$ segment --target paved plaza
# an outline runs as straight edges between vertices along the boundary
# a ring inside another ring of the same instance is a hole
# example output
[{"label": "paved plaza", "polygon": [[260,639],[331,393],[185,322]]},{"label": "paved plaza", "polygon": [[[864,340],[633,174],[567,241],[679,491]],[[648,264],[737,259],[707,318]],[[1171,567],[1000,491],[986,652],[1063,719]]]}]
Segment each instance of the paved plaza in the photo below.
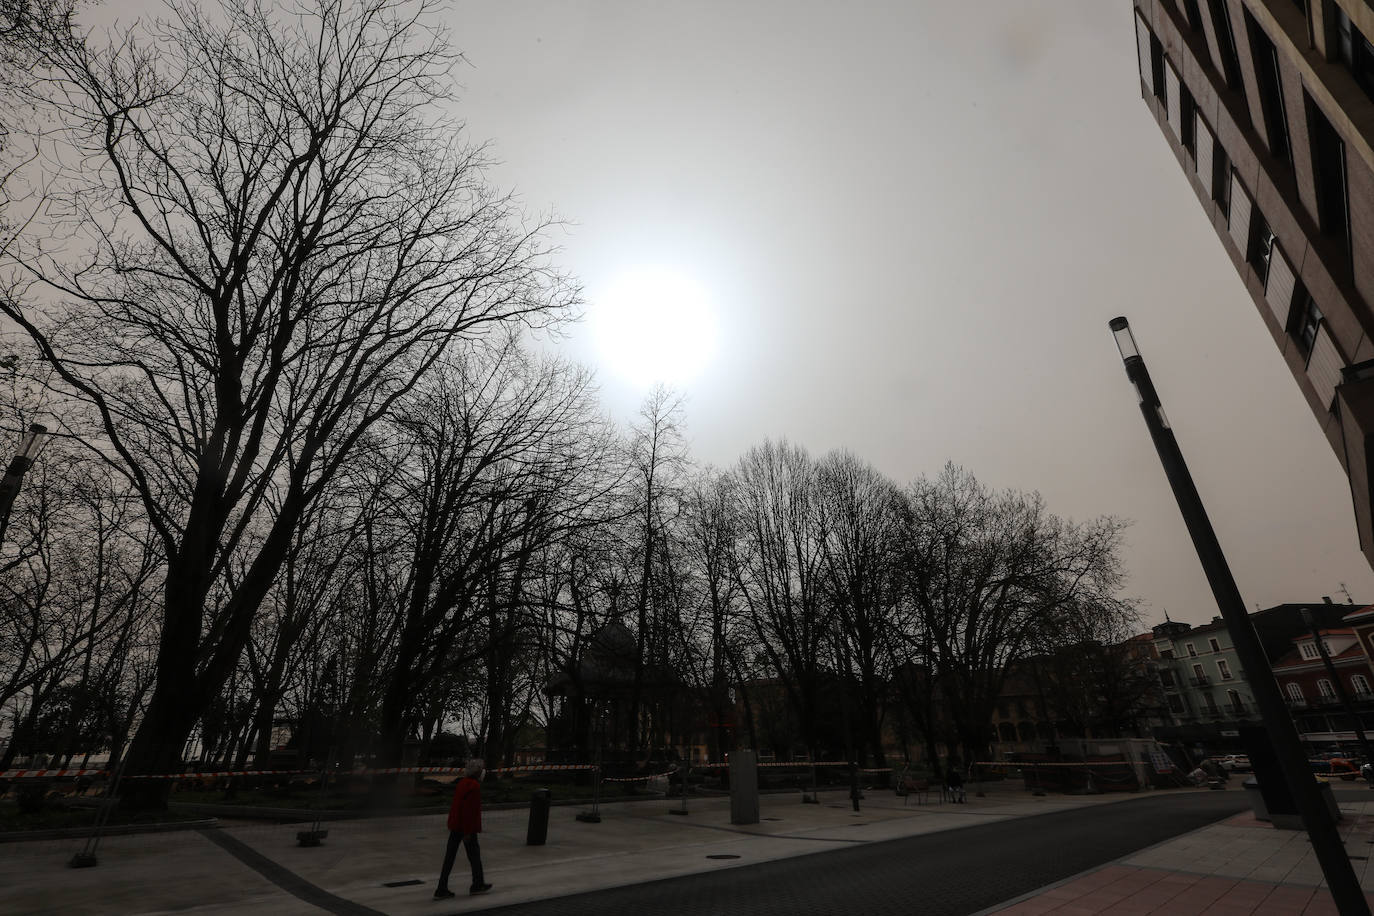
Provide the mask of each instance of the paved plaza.
[{"label": "paved plaza", "polygon": [[[983,837],[1009,837],[1008,849],[1056,855],[1024,839],[1056,829],[1071,838],[1061,849],[1088,857],[1095,851],[1081,825],[1088,822],[1129,844],[1138,831],[1130,818],[1151,806],[1130,803],[1154,798],[1176,810],[1205,809],[1198,824],[1246,806],[1238,786],[1223,793],[1185,790],[1134,795],[1032,796],[1018,785],[1000,784],[963,805],[905,802],[890,791],[870,790],[856,814],[842,791],[821,794],[821,805],[802,804],[796,794],[764,795],[759,825],[730,826],[728,798],[691,799],[687,816],[668,814],[676,803],[662,798],[604,805],[599,825],[576,821],[577,806],[554,807],[546,846],[527,846],[525,809],[489,810],[484,815],[483,853],[491,895],[466,897],[466,863],[460,854],[453,884],[460,896],[440,903],[431,898],[446,833],[442,814],[330,822],[328,840],[318,849],[295,845],[296,825],[222,822],[215,828],[106,838],[95,869],[68,869],[66,862],[81,846],[79,839],[0,844],[0,913],[230,913],[451,914],[510,908],[515,912],[621,911],[609,902],[651,883],[648,893],[676,900],[673,888],[719,886],[741,913],[769,912],[792,892],[822,906],[804,881],[774,877],[777,893],[748,892],[747,876],[793,874],[825,886],[838,865],[850,879],[888,888],[888,898],[870,907],[851,896],[847,912],[887,912],[910,906],[929,887],[931,912],[964,912],[957,894],[940,903],[935,878],[991,896],[986,913],[1333,913],[1303,833],[1275,830],[1241,814],[1086,869],[1066,859],[1077,873],[1036,881],[1047,869],[1017,872],[1014,852],[996,851]],[[1354,789],[1341,792],[1348,848],[1366,874],[1374,811]],[[878,866],[856,864],[869,850],[879,858]],[[937,872],[921,879],[923,861]],[[936,864],[944,853],[959,866]],[[682,913],[695,911],[682,894]]]}]

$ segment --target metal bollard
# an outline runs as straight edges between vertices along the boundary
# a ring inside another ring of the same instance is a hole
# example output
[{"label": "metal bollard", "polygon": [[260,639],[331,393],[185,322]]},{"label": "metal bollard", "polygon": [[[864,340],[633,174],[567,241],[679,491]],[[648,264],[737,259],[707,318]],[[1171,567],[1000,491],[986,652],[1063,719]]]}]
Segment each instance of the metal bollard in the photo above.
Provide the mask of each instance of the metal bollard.
[{"label": "metal bollard", "polygon": [[544,845],[546,841],[551,801],[551,791],[545,787],[534,791],[531,798],[526,844],[531,846]]}]

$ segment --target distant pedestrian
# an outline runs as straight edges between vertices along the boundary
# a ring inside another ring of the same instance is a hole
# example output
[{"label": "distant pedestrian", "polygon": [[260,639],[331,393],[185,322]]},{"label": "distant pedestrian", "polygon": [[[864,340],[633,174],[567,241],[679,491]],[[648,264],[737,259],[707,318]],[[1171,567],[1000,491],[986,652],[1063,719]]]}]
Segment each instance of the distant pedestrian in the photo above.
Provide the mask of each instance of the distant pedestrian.
[{"label": "distant pedestrian", "polygon": [[478,836],[481,831],[481,783],[484,767],[482,759],[470,759],[465,767],[463,776],[457,783],[447,820],[449,835],[440,875],[434,895],[435,899],[453,898],[454,894],[447,886],[460,842],[465,847],[471,870],[470,894],[480,894],[489,891],[493,885],[485,883]]},{"label": "distant pedestrian", "polygon": [[956,803],[962,803],[966,801],[963,777],[956,762],[951,762],[948,767],[946,785],[952,801]]}]

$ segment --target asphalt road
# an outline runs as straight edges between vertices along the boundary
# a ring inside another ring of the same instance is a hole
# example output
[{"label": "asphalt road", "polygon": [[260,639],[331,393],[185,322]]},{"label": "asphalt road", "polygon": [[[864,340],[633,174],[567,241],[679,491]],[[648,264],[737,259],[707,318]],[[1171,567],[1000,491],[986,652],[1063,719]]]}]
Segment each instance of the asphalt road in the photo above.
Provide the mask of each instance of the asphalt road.
[{"label": "asphalt road", "polygon": [[637,913],[669,913],[675,916],[798,916],[804,914],[860,914],[864,916],[970,914],[1249,808],[1242,792],[1155,795],[1111,804],[996,822],[897,840],[868,844],[708,873],[480,911],[495,916],[602,916]]}]

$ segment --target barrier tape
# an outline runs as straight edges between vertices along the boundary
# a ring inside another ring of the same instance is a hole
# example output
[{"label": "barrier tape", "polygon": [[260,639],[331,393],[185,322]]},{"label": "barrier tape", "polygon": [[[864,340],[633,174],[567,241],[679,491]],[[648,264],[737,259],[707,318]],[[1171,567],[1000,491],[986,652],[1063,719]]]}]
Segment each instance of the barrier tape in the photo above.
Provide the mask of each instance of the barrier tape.
[{"label": "barrier tape", "polygon": [[[320,770],[237,770],[164,774],[151,774],[129,775],[124,779],[167,779],[182,780],[245,776],[319,775]],[[86,775],[111,775],[110,770],[103,769],[19,769],[0,772],[0,778],[72,777]],[[421,767],[365,768],[354,770],[340,771],[335,775],[356,775],[442,773],[463,772],[464,766],[448,767],[427,766]],[[485,772],[493,774],[558,771],[585,771],[598,769],[597,765],[521,765],[489,769]]]},{"label": "barrier tape", "polygon": [[[833,767],[837,766],[848,767],[851,763],[839,761],[826,761],[822,762],[769,762],[756,764],[759,768],[778,767],[802,768],[819,767]],[[703,764],[694,766],[695,769],[712,769],[729,768],[729,763],[714,763],[712,764]]]},{"label": "barrier tape", "polygon": [[108,770],[101,769],[45,769],[39,770],[23,769],[11,770],[0,772],[0,778],[28,778],[97,775],[108,775]]},{"label": "barrier tape", "polygon": [[677,771],[667,771],[667,772],[645,776],[631,777],[603,777],[602,782],[608,782],[625,783],[643,781],[649,781],[666,777]]},{"label": "barrier tape", "polygon": [[1088,767],[1121,766],[1132,767],[1133,763],[1129,761],[1096,761],[1094,762],[975,762],[972,766],[984,766],[998,768],[1018,768],[1067,767],[1083,768]]},{"label": "barrier tape", "polygon": [[[124,779],[166,779],[183,780],[230,777],[316,775],[321,770],[234,770],[167,774],[150,774],[128,775]],[[357,775],[447,774],[464,771],[464,766],[415,766],[406,767],[363,768],[339,772],[335,775]],[[108,769],[19,769],[0,772],[0,778],[73,777],[87,775],[112,775]],[[492,768],[485,772],[496,775],[520,773],[599,770],[599,766],[592,764],[577,765],[538,764]],[[849,767],[850,763],[835,761],[819,762],[770,762],[757,764],[761,768],[789,767],[794,768],[825,767]],[[606,778],[605,781],[634,781],[660,778],[674,771],[649,776]],[[728,769],[727,763],[693,765],[692,770]],[[891,772],[888,768],[860,770],[865,773]],[[1082,764],[1061,764],[1077,766]]]}]

